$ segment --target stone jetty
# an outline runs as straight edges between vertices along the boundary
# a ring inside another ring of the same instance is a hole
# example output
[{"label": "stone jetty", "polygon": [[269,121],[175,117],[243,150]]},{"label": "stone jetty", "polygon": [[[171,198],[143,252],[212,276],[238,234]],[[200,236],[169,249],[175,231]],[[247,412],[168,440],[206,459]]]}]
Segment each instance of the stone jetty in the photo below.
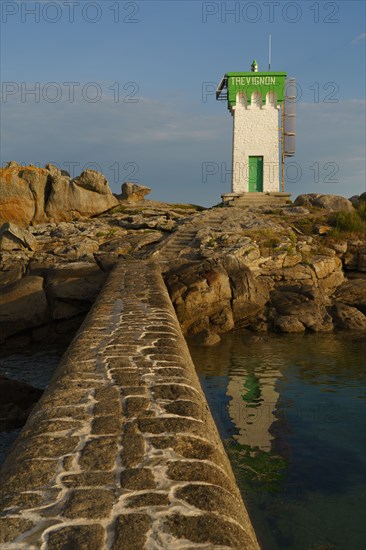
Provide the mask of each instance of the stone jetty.
[{"label": "stone jetty", "polygon": [[254,550],[259,546],[197,376],[177,318],[157,264],[150,260],[130,260],[119,261],[60,364],[50,385],[36,406],[3,467],[1,483],[2,500],[0,525],[1,549],[78,550],[183,549],[187,550],[236,548]]}]

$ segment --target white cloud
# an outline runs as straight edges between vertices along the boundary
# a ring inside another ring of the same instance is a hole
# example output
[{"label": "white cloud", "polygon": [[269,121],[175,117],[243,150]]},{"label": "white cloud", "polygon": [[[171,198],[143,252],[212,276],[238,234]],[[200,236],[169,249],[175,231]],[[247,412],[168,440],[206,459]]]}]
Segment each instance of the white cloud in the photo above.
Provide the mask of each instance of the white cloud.
[{"label": "white cloud", "polygon": [[355,37],[352,41],[353,44],[364,41],[366,40],[366,33],[361,33],[361,34]]}]

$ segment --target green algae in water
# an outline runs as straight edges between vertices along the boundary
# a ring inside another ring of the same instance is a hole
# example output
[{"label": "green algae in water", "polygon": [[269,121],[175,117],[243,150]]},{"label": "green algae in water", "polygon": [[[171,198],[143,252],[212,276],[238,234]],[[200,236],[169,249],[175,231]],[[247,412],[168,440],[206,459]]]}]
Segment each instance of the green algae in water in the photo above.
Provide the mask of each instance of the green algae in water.
[{"label": "green algae in water", "polygon": [[225,448],[231,462],[234,466],[237,480],[245,488],[245,492],[256,492],[259,484],[261,489],[273,493],[283,491],[283,483],[287,466],[286,460],[279,456],[276,456],[269,452],[264,451],[256,447],[240,444],[230,440],[224,442]]}]

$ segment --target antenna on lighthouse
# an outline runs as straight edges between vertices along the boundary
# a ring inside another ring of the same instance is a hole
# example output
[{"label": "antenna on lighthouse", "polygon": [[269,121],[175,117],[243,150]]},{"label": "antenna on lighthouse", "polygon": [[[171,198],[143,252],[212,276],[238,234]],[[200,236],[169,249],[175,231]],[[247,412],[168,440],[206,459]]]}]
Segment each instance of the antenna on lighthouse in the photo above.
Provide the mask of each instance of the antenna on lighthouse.
[{"label": "antenna on lighthouse", "polygon": [[268,71],[270,71],[271,67],[271,34],[269,34],[269,56]]}]

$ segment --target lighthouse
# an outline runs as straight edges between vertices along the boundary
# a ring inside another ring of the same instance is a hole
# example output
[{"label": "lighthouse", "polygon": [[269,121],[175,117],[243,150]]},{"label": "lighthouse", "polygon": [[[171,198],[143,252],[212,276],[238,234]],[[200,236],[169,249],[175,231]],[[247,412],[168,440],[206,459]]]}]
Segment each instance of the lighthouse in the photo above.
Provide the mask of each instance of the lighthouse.
[{"label": "lighthouse", "polygon": [[[290,194],[284,192],[284,162],[285,156],[292,156],[294,152],[294,144],[295,136],[294,127],[295,121],[293,109],[286,118],[285,104],[292,104],[286,96],[286,72],[259,72],[257,60],[253,60],[250,72],[229,72],[224,75],[216,91],[216,99],[227,102],[228,108],[233,117],[232,178],[231,193],[222,194],[224,204],[239,198],[248,202],[252,201],[276,199],[282,202],[290,198]],[[288,131],[289,120],[292,127]]]}]

